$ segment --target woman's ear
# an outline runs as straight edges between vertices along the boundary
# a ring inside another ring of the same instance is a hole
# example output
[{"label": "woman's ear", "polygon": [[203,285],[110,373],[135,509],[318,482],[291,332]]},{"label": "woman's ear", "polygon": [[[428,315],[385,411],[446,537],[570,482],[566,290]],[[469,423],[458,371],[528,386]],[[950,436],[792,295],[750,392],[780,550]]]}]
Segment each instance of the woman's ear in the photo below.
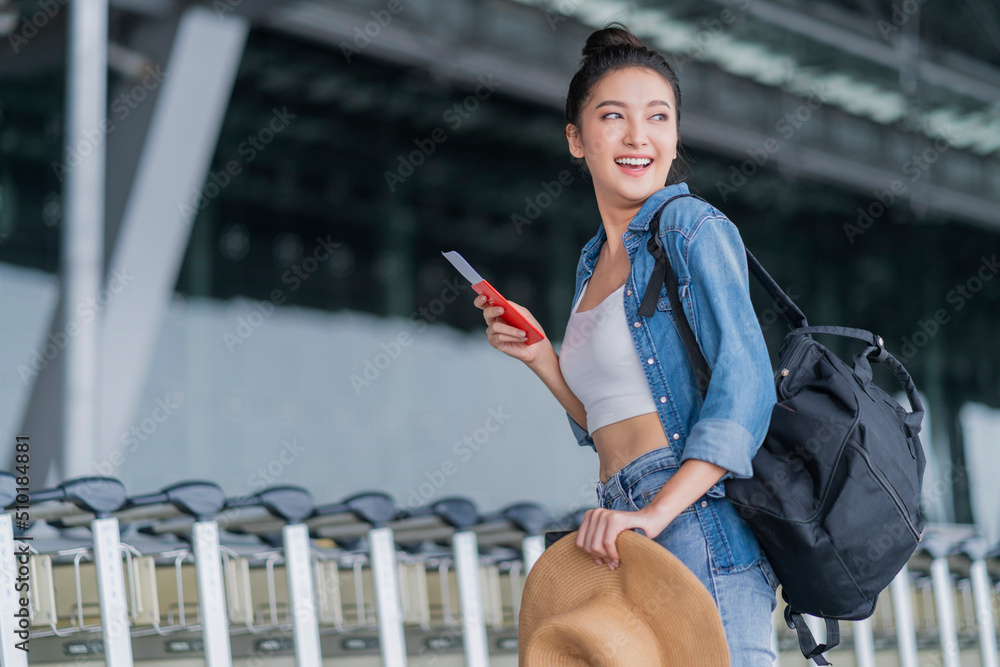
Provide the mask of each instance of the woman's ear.
[{"label": "woman's ear", "polygon": [[571,123],[566,125],[566,135],[571,155],[576,158],[583,158],[584,156],[578,128]]}]

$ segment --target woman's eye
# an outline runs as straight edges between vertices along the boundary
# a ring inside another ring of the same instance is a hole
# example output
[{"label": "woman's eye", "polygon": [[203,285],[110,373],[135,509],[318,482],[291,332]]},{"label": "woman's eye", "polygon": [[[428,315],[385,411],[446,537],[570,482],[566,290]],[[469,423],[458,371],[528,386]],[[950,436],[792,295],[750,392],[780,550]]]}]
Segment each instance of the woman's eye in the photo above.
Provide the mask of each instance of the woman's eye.
[{"label": "woman's eye", "polygon": [[662,117],[663,120],[667,120],[669,118],[667,114],[661,113],[657,114],[655,114],[654,117]]},{"label": "woman's eye", "polygon": [[604,115],[602,118],[607,118],[612,115],[619,116],[621,115],[617,112],[609,112],[609,113]]}]

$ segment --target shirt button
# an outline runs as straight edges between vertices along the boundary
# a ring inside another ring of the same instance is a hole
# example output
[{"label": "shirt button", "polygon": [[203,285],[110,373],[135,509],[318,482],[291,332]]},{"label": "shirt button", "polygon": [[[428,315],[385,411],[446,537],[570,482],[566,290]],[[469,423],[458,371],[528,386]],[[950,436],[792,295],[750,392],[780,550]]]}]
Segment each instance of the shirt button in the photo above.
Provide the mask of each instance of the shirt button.
[{"label": "shirt button", "polygon": [[639,321],[634,322],[634,328],[638,328],[641,326]]},{"label": "shirt button", "polygon": [[629,288],[626,292],[627,295],[631,295],[632,294],[632,290],[630,289]]},{"label": "shirt button", "polygon": [[666,400],[666,396],[662,396],[658,399],[661,403],[665,403],[667,399]]},{"label": "shirt button", "polygon": [[700,504],[702,508],[706,508],[708,505],[707,501],[702,500]]},{"label": "shirt button", "polygon": [[675,440],[675,441],[680,439],[680,434],[678,433],[673,433],[672,436],[673,440]]},{"label": "shirt button", "polygon": [[654,359],[652,358],[648,358],[647,361],[647,363],[651,365],[654,363]]}]

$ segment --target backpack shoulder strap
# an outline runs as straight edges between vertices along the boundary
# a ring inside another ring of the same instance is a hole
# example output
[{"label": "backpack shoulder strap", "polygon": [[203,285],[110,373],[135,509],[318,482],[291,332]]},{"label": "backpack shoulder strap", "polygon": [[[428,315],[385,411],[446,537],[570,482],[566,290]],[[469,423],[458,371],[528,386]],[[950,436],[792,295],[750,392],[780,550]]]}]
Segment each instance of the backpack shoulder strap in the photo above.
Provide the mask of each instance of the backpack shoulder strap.
[{"label": "backpack shoulder strap", "polygon": [[675,318],[676,325],[695,375],[696,382],[704,400],[711,377],[711,371],[703,355],[680,303],[676,276],[659,236],[659,218],[663,208],[675,199],[682,197],[694,197],[704,200],[696,195],[687,193],[672,196],[654,213],[649,225],[650,237],[647,241],[647,248],[656,261],[641,302],[638,312],[641,317],[650,317],[654,315],[660,291],[659,284],[665,284]]}]

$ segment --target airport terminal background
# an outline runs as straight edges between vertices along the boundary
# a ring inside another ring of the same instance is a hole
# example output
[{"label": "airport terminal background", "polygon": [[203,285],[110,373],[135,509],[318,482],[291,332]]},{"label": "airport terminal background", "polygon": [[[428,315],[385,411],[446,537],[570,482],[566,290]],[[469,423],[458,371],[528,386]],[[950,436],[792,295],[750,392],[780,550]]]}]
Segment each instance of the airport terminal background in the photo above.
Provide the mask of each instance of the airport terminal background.
[{"label": "airport terminal background", "polygon": [[[597,457],[576,445],[560,405],[524,366],[488,345],[470,286],[441,257],[441,250],[458,250],[509,298],[529,308],[555,343],[562,339],[580,248],[600,224],[591,183],[567,153],[561,104],[587,34],[607,20],[620,19],[677,63],[683,95],[681,130],[693,189],[728,214],[749,248],[814,323],[863,327],[882,335],[889,349],[907,365],[929,408],[921,438],[928,456],[926,508],[931,521],[974,525],[992,544],[1000,540],[1000,14],[994,2],[926,0],[916,17],[883,0],[816,2],[405,2],[387,24],[371,26],[386,2],[219,0],[200,4],[206,30],[240,21],[248,28],[232,59],[232,90],[207,92],[220,97],[222,111],[197,188],[186,189],[171,213],[184,241],[149,260],[115,265],[116,245],[145,222],[127,214],[153,115],[174,80],[168,65],[184,13],[199,9],[168,0],[111,0],[107,130],[92,139],[106,148],[105,300],[76,309],[80,320],[107,316],[124,293],[146,290],[148,271],[170,276],[173,287],[152,334],[136,330],[150,354],[128,348],[99,360],[113,387],[126,387],[101,399],[100,437],[85,457],[74,456],[74,438],[63,435],[60,333],[66,334],[59,275],[64,250],[64,178],[77,156],[65,144],[67,22],[65,4],[18,0],[3,5],[8,33],[0,40],[0,453],[12,464],[15,434],[30,433],[36,485],[53,485],[73,475],[103,474],[121,479],[132,493],[148,492],[180,479],[214,480],[233,496],[272,484],[300,484],[320,503],[373,488],[391,493],[401,507],[459,494],[491,509],[516,500],[539,501],[553,515],[594,505]],[[773,360],[786,329],[751,279],[754,300]],[[22,17],[48,16],[27,30]],[[187,100],[192,106],[220,104],[220,100]]]}]

